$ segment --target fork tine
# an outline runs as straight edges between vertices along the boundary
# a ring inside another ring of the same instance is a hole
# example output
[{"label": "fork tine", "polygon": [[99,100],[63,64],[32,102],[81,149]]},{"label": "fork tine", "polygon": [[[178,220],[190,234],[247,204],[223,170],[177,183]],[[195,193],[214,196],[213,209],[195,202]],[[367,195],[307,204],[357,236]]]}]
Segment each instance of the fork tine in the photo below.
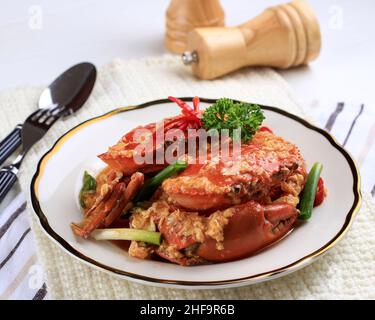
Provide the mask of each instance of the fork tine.
[{"label": "fork tine", "polygon": [[37,120],[44,112],[44,111],[45,110],[41,109],[39,110],[32,115],[30,119],[33,121]]},{"label": "fork tine", "polygon": [[37,119],[36,119],[38,123],[42,124],[48,117],[48,113],[46,113],[48,112],[44,113]]},{"label": "fork tine", "polygon": [[42,109],[38,111],[30,118],[32,124],[33,123],[38,126],[39,125],[45,125],[49,126],[58,119],[61,108],[55,108],[51,109]]},{"label": "fork tine", "polygon": [[56,115],[60,114],[64,109],[64,107],[62,106],[57,105],[56,107],[49,109],[51,115],[55,116]]},{"label": "fork tine", "polygon": [[43,116],[44,118],[46,114],[47,116],[50,111],[49,109],[40,109],[31,116],[30,119],[33,122],[39,122],[39,119],[43,118]]},{"label": "fork tine", "polygon": [[58,119],[56,116],[52,115],[53,116],[49,116],[46,120],[45,123],[48,127],[49,126]]}]

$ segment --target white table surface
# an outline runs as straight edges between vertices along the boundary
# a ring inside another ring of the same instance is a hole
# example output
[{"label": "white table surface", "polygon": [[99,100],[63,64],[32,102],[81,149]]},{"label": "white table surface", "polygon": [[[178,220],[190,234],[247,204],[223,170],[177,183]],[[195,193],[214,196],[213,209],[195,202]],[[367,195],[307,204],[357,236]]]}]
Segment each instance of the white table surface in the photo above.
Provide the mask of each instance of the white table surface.
[{"label": "white table surface", "polygon": [[[116,58],[136,58],[159,55],[166,52],[163,44],[164,24],[164,14],[170,0],[105,0],[67,0],[63,1],[51,0],[1,0],[0,21],[0,90],[22,85],[42,85],[47,84],[70,65],[86,60],[100,66]],[[375,70],[375,20],[373,16],[375,5],[374,0],[309,0],[320,21],[323,47],[319,58],[309,66],[281,72],[294,89],[303,104],[314,104],[316,100],[334,102],[341,101],[364,102],[368,105],[375,102],[373,91],[374,81],[371,72]],[[258,14],[268,6],[280,3],[280,0],[220,0],[226,12],[226,21],[228,25],[235,25],[243,22]]]}]

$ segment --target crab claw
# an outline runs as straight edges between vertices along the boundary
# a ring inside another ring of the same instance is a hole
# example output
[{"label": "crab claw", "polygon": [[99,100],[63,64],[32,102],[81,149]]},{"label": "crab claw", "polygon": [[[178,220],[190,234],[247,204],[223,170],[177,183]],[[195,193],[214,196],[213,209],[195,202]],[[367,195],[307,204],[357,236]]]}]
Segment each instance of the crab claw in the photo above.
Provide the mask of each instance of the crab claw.
[{"label": "crab claw", "polygon": [[196,254],[200,257],[213,262],[220,262],[229,261],[246,257],[264,248],[280,239],[290,231],[298,216],[298,212],[296,208],[289,204],[283,203],[272,204],[263,206],[256,202],[252,201],[232,207],[232,215],[229,219],[228,223],[224,228],[224,239],[222,243],[222,248],[217,248],[217,241],[212,238],[208,237],[205,240],[197,249]]}]

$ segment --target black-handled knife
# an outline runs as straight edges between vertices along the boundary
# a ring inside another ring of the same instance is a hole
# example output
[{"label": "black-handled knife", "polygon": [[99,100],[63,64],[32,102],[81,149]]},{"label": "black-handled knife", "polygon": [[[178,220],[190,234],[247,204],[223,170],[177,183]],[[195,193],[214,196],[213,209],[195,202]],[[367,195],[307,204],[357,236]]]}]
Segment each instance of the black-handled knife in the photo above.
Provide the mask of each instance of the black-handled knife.
[{"label": "black-handled knife", "polygon": [[[93,88],[96,78],[96,67],[90,63],[80,63],[70,68],[62,74],[54,81],[42,93],[39,100],[39,109],[29,116],[24,123],[21,130],[22,150],[21,154],[9,165],[0,170],[0,202],[2,201],[17,179],[17,174],[24,157],[28,151],[48,130],[60,117],[69,115],[81,108],[89,96]],[[18,136],[14,134],[12,139],[7,140],[14,142]],[[9,143],[4,145],[9,147]],[[4,146],[4,150],[7,150]]]}]

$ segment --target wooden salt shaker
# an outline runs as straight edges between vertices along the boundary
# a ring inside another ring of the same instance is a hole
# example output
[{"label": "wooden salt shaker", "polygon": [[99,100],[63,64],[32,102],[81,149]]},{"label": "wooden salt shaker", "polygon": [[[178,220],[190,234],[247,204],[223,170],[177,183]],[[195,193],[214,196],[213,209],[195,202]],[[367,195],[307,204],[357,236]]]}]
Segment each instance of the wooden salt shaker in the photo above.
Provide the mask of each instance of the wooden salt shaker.
[{"label": "wooden salt shaker", "polygon": [[182,56],[184,64],[191,64],[194,75],[202,79],[213,79],[246,66],[268,66],[280,68],[287,68],[305,64],[317,57],[320,51],[321,43],[321,36],[318,22],[312,9],[305,0],[296,0],[291,2],[266,9],[263,13],[251,20],[236,27],[196,28],[189,35],[187,41],[187,51]]},{"label": "wooden salt shaker", "polygon": [[186,50],[186,41],[188,33],[196,27],[209,27],[224,26],[224,12],[220,4],[219,0],[172,0],[166,14],[166,24],[165,45],[170,52],[181,54]]}]

